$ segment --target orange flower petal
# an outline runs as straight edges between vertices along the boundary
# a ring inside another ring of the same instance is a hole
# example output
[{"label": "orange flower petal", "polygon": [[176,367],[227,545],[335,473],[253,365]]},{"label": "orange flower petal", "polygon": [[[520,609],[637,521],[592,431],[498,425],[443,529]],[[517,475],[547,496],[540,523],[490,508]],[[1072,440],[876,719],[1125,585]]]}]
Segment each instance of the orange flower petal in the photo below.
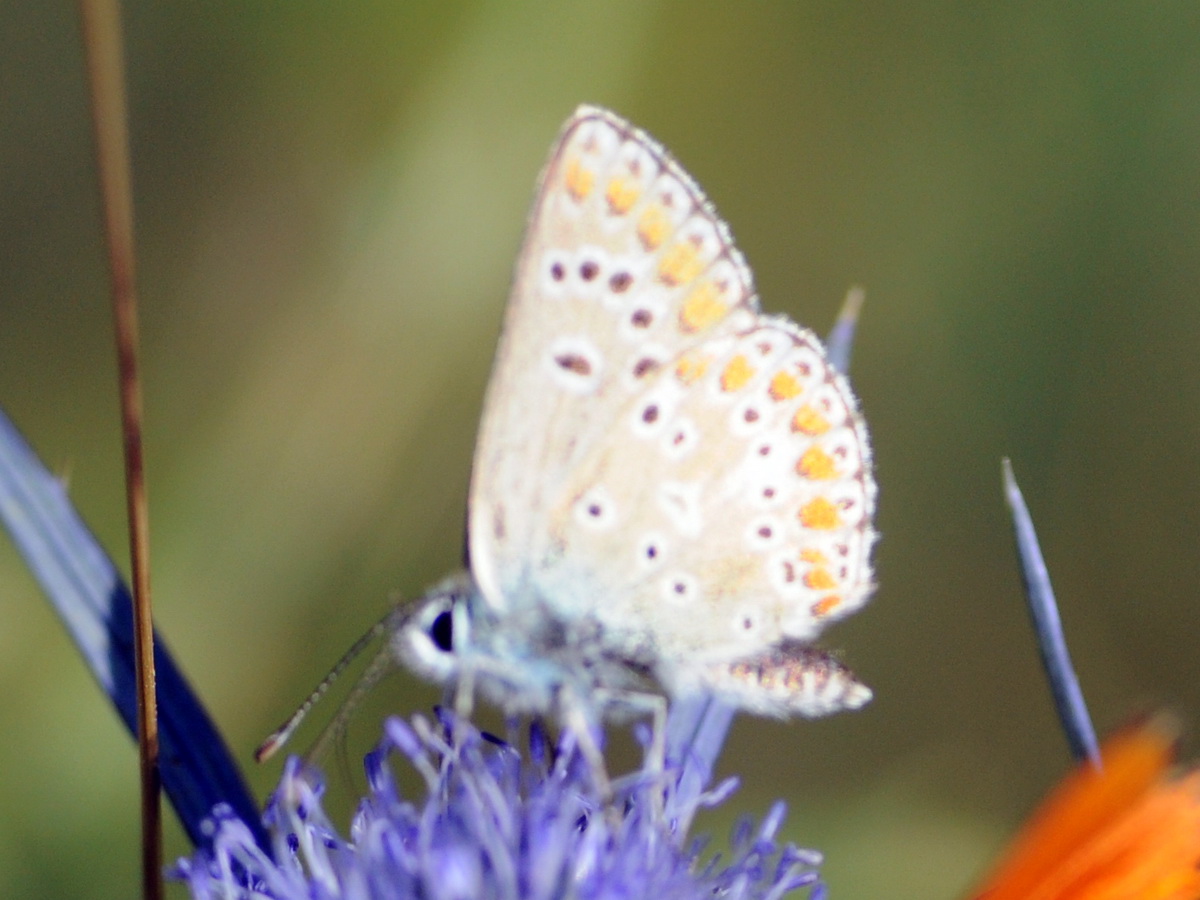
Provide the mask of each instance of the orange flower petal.
[{"label": "orange flower petal", "polygon": [[1175,779],[1166,773],[1174,754],[1174,729],[1166,718],[1158,716],[1107,740],[1102,750],[1103,770],[1084,765],[1066,778],[1032,816],[975,898],[982,900],[1196,900],[1200,897],[1200,770]]}]

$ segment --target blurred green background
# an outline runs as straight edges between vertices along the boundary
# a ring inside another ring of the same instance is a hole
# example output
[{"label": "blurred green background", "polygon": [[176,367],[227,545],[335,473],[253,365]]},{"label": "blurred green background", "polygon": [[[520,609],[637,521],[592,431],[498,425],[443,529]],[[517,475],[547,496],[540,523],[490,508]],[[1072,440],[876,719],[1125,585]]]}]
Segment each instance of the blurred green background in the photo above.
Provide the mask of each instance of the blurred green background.
[{"label": "blurred green background", "polygon": [[[834,897],[955,897],[1068,763],[1027,628],[1000,490],[1000,456],[1010,454],[1037,521],[1089,702],[1101,731],[1140,710],[1168,704],[1192,724],[1184,750],[1199,752],[1200,533],[1200,8],[1194,4],[814,4],[790,2],[441,3],[133,4],[126,12],[139,227],[154,585],[160,626],[264,796],[279,766],[252,767],[249,752],[401,590],[412,595],[457,565],[475,424],[534,180],[562,120],[583,100],[610,106],[660,138],[707,189],[754,267],[764,305],[825,332],[852,282],[868,289],[852,373],[872,430],[881,489],[878,593],[870,607],[826,636],[877,692],[866,711],[814,723],[738,722],[722,762],[744,785],[724,811],[762,814],[775,796],[789,800],[788,838],[823,849]],[[74,501],[124,566],[125,545],[113,358],[78,30],[70,3],[0,6],[0,401],[52,467],[69,475]],[[134,752],[7,540],[0,546],[0,895],[125,898],[137,891],[137,809]],[[355,722],[348,758],[372,742],[379,713],[428,707],[437,693],[397,675]],[[173,831],[169,856],[187,848]]]}]

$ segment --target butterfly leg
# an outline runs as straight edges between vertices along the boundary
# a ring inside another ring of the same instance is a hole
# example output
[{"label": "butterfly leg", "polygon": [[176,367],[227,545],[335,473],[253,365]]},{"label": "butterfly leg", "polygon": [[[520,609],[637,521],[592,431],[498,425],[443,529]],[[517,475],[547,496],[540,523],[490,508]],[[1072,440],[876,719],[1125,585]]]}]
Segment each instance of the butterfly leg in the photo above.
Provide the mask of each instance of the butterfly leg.
[{"label": "butterfly leg", "polygon": [[454,748],[455,758],[464,744],[474,708],[475,672],[473,665],[460,666],[458,674],[452,685],[448,685],[445,691],[445,702],[453,709],[454,713],[450,745]]},{"label": "butterfly leg", "polygon": [[649,718],[651,723],[651,737],[644,756],[643,770],[650,773],[656,778],[660,778],[665,771],[668,700],[662,695],[645,691],[598,689],[596,693],[596,700],[601,708],[613,708],[622,710],[635,716]]},{"label": "butterfly leg", "polygon": [[563,687],[558,694],[559,718],[563,725],[575,735],[579,750],[590,770],[602,806],[606,809],[611,808],[613,799],[612,783],[609,777],[601,746],[601,726],[595,716],[590,714],[590,709],[577,694],[567,687]]},{"label": "butterfly leg", "polygon": [[656,817],[660,817],[663,809],[663,799],[668,791],[666,761],[668,702],[664,696],[644,691],[599,689],[595,693],[594,699],[600,709],[618,709],[634,716],[649,718],[651,726],[650,741],[646,747],[642,770],[631,777],[639,781],[649,778],[652,785],[651,794],[654,798],[655,809],[651,813]]}]

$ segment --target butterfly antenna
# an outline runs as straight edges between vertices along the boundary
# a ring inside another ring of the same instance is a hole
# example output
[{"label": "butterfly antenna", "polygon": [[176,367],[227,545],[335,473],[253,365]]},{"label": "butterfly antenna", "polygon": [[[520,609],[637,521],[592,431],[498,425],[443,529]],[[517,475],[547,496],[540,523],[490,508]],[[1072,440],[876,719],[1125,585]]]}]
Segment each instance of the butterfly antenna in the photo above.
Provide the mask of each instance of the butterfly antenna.
[{"label": "butterfly antenna", "polygon": [[[323,758],[327,753],[330,746],[338,741],[346,732],[350,719],[368,693],[390,672],[397,666],[396,658],[390,646],[384,646],[374,657],[366,670],[358,680],[348,696],[343,700],[333,718],[325,725],[312,746],[305,754],[306,762]],[[386,619],[379,625],[385,625]]]},{"label": "butterfly antenna", "polygon": [[[257,762],[261,763],[272,757],[290,738],[309,712],[343,672],[362,652],[368,645],[389,630],[395,611],[392,610],[376,623],[349,648],[303,702],[255,751],[254,757]],[[386,672],[385,664],[390,660],[391,650],[385,647],[376,657],[347,700],[343,703],[333,721],[323,731],[316,746],[324,747],[328,740],[343,730],[353,707],[362,697]],[[338,731],[330,732],[336,723]]]}]

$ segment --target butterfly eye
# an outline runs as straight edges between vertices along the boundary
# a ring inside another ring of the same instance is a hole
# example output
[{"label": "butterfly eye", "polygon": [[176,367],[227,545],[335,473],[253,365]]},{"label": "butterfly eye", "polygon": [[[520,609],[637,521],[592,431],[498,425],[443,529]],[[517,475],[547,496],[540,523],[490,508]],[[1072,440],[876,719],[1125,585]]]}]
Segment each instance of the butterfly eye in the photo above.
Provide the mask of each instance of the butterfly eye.
[{"label": "butterfly eye", "polygon": [[451,612],[447,610],[438,614],[430,625],[430,637],[439,650],[448,653],[453,651],[453,628]]}]

